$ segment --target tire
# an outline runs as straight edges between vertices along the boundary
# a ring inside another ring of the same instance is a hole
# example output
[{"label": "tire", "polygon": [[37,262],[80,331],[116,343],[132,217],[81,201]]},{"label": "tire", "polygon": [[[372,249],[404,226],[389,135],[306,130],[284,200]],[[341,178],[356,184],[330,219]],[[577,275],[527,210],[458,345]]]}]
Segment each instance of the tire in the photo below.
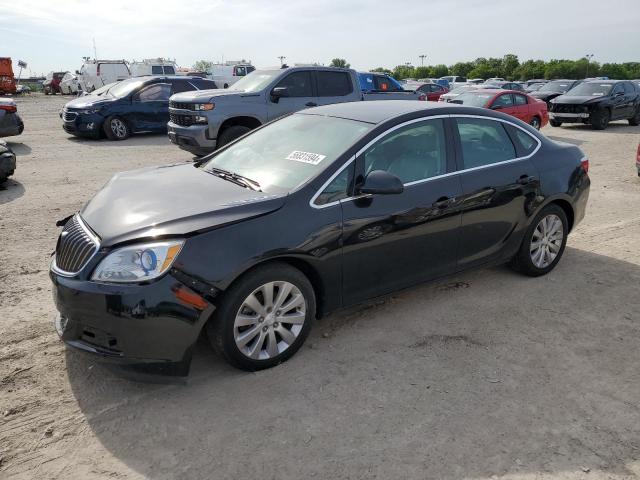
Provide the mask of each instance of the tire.
[{"label": "tire", "polygon": [[640,125],[640,105],[636,110],[634,116],[628,119],[629,125],[633,126],[637,126]]},{"label": "tire", "polygon": [[129,126],[125,120],[120,117],[116,116],[110,116],[104,121],[103,125],[103,129],[106,136],[109,140],[114,140],[118,141],[127,139],[131,135],[131,131]]},{"label": "tire", "polygon": [[537,130],[540,130],[541,125],[541,121],[539,117],[535,116],[534,116],[529,123],[530,125],[531,126]]},{"label": "tire", "polygon": [[[207,333],[213,349],[232,365],[243,370],[254,371],[269,368],[287,360],[301,347],[309,333],[315,318],[316,306],[315,292],[307,277],[300,271],[284,263],[273,263],[255,269],[246,274],[230,287],[223,297],[214,315],[207,323]],[[292,322],[282,321],[287,317]],[[269,301],[269,290],[273,301]],[[277,309],[284,304],[284,310]],[[280,294],[285,296],[279,301]],[[243,325],[236,325],[237,320]],[[287,304],[291,307],[285,311]],[[249,303],[256,307],[248,307]]]},{"label": "tire", "polygon": [[[562,208],[554,204],[550,204],[542,209],[536,216],[527,230],[519,250],[512,260],[511,267],[528,276],[536,277],[544,275],[553,270],[561,258],[565,249],[568,235],[568,223],[566,214]],[[540,247],[534,250],[533,242],[541,243]],[[558,236],[557,232],[561,225],[561,230]]]},{"label": "tire", "polygon": [[592,113],[589,120],[594,130],[605,130],[609,124],[610,118],[610,114],[608,110],[604,110],[600,111],[596,111]]},{"label": "tire", "polygon": [[221,147],[229,143],[247,133],[251,130],[249,127],[238,125],[227,127],[218,137],[217,148]]},{"label": "tire", "polygon": [[552,127],[560,127],[562,126],[562,122],[555,120],[551,119],[549,122]]}]

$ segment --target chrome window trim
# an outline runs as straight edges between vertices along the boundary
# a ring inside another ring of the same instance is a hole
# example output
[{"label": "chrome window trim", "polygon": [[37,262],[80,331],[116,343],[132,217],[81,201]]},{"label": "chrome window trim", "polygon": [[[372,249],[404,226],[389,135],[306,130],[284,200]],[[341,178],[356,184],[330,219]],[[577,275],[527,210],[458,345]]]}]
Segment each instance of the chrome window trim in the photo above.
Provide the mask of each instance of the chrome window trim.
[{"label": "chrome window trim", "polygon": [[403,187],[407,187],[469,172],[491,168],[495,166],[518,162],[532,157],[538,152],[542,145],[541,140],[526,129],[509,120],[479,115],[465,114],[447,114],[445,115],[438,115],[413,119],[395,126],[379,135],[369,142],[339,168],[316,192],[309,201],[309,205],[315,209],[321,209],[339,204],[345,202],[371,196],[372,195],[360,195],[346,198],[321,205],[316,205],[314,202],[329,184],[346,168],[358,157],[373,144],[385,136],[400,128],[417,122],[426,121],[433,119],[452,118],[476,118],[496,121],[508,124],[523,131],[537,142],[537,147],[529,154],[525,156],[471,168],[458,170],[412,182],[405,183]]},{"label": "chrome window trim", "polygon": [[91,261],[100,249],[100,242],[98,238],[87,226],[82,219],[78,212],[75,216],[77,220],[85,232],[93,241],[95,245],[94,251],[83,266],[76,272],[68,272],[61,269],[57,267],[56,261],[56,255],[54,254],[51,265],[51,270],[55,273],[61,276],[68,277],[74,277],[84,269]]}]

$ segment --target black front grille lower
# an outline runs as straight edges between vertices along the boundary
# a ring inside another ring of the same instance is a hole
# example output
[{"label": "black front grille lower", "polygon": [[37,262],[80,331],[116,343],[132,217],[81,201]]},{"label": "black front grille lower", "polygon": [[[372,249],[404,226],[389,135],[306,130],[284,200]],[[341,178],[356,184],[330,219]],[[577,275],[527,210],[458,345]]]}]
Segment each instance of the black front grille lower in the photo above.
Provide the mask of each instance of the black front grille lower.
[{"label": "black front grille lower", "polygon": [[195,104],[191,103],[187,103],[181,102],[170,101],[169,107],[172,108],[176,109],[189,110],[195,110]]},{"label": "black front grille lower", "polygon": [[76,214],[66,223],[58,240],[56,248],[55,266],[63,272],[74,274],[78,272],[82,269],[97,250],[98,245],[94,237],[90,234]]},{"label": "black front grille lower", "polygon": [[555,113],[585,113],[589,110],[586,106],[582,105],[560,104],[552,104],[551,111]]},{"label": "black front grille lower", "polygon": [[192,125],[196,122],[195,121],[194,117],[190,115],[182,115],[170,113],[170,121],[175,124],[182,126],[186,126],[187,127]]}]

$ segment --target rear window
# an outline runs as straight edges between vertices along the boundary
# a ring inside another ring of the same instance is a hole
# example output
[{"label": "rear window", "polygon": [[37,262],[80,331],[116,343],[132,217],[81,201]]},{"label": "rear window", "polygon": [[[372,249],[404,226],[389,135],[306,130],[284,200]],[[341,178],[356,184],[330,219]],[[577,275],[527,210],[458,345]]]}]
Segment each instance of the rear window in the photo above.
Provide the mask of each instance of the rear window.
[{"label": "rear window", "polygon": [[353,91],[351,79],[347,72],[317,71],[318,89],[318,94],[320,97],[343,96],[350,94]]},{"label": "rear window", "polygon": [[515,148],[508,135],[502,123],[495,120],[475,118],[458,118],[456,119],[463,155],[463,169],[467,169],[481,167],[517,158]]},{"label": "rear window", "polygon": [[165,66],[164,69],[164,73],[169,75],[173,75],[175,74],[175,70],[173,66]]},{"label": "rear window", "polygon": [[216,89],[218,88],[215,82],[211,80],[203,79],[193,79],[189,81],[199,90],[210,89]]},{"label": "rear window", "polygon": [[152,72],[151,70],[152,75],[161,75],[165,72],[163,72],[163,67],[161,66],[152,66]]}]

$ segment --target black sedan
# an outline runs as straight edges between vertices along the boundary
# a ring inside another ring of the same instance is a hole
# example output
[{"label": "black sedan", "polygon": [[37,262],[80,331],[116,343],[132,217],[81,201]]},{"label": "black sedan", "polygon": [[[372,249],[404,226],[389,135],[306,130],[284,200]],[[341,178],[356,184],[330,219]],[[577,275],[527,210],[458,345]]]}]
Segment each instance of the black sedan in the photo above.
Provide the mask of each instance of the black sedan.
[{"label": "black sedan", "polygon": [[300,348],[316,318],[338,308],[442,276],[482,265],[508,263],[530,277],[551,272],[562,256],[569,233],[584,216],[589,191],[588,162],[577,146],[552,142],[525,123],[495,111],[457,105],[402,101],[333,104],[299,112],[257,129],[205,158],[201,163],[155,167],[118,174],[77,213],[65,221],[51,266],[54,298],[59,313],[55,326],[64,343],[118,362],[163,364],[175,374],[186,374],[196,340],[204,327],[214,348],[236,367],[251,370],[271,367],[289,358]]},{"label": "black sedan", "polygon": [[60,113],[63,123],[63,129],[68,133],[81,137],[100,138],[104,136],[111,140],[124,140],[134,133],[147,132],[166,132],[166,125],[169,120],[169,97],[175,93],[216,88],[215,82],[197,77],[175,76],[147,76],[145,77],[136,77],[116,83],[97,94],[92,94],[80,97],[68,102]]}]

